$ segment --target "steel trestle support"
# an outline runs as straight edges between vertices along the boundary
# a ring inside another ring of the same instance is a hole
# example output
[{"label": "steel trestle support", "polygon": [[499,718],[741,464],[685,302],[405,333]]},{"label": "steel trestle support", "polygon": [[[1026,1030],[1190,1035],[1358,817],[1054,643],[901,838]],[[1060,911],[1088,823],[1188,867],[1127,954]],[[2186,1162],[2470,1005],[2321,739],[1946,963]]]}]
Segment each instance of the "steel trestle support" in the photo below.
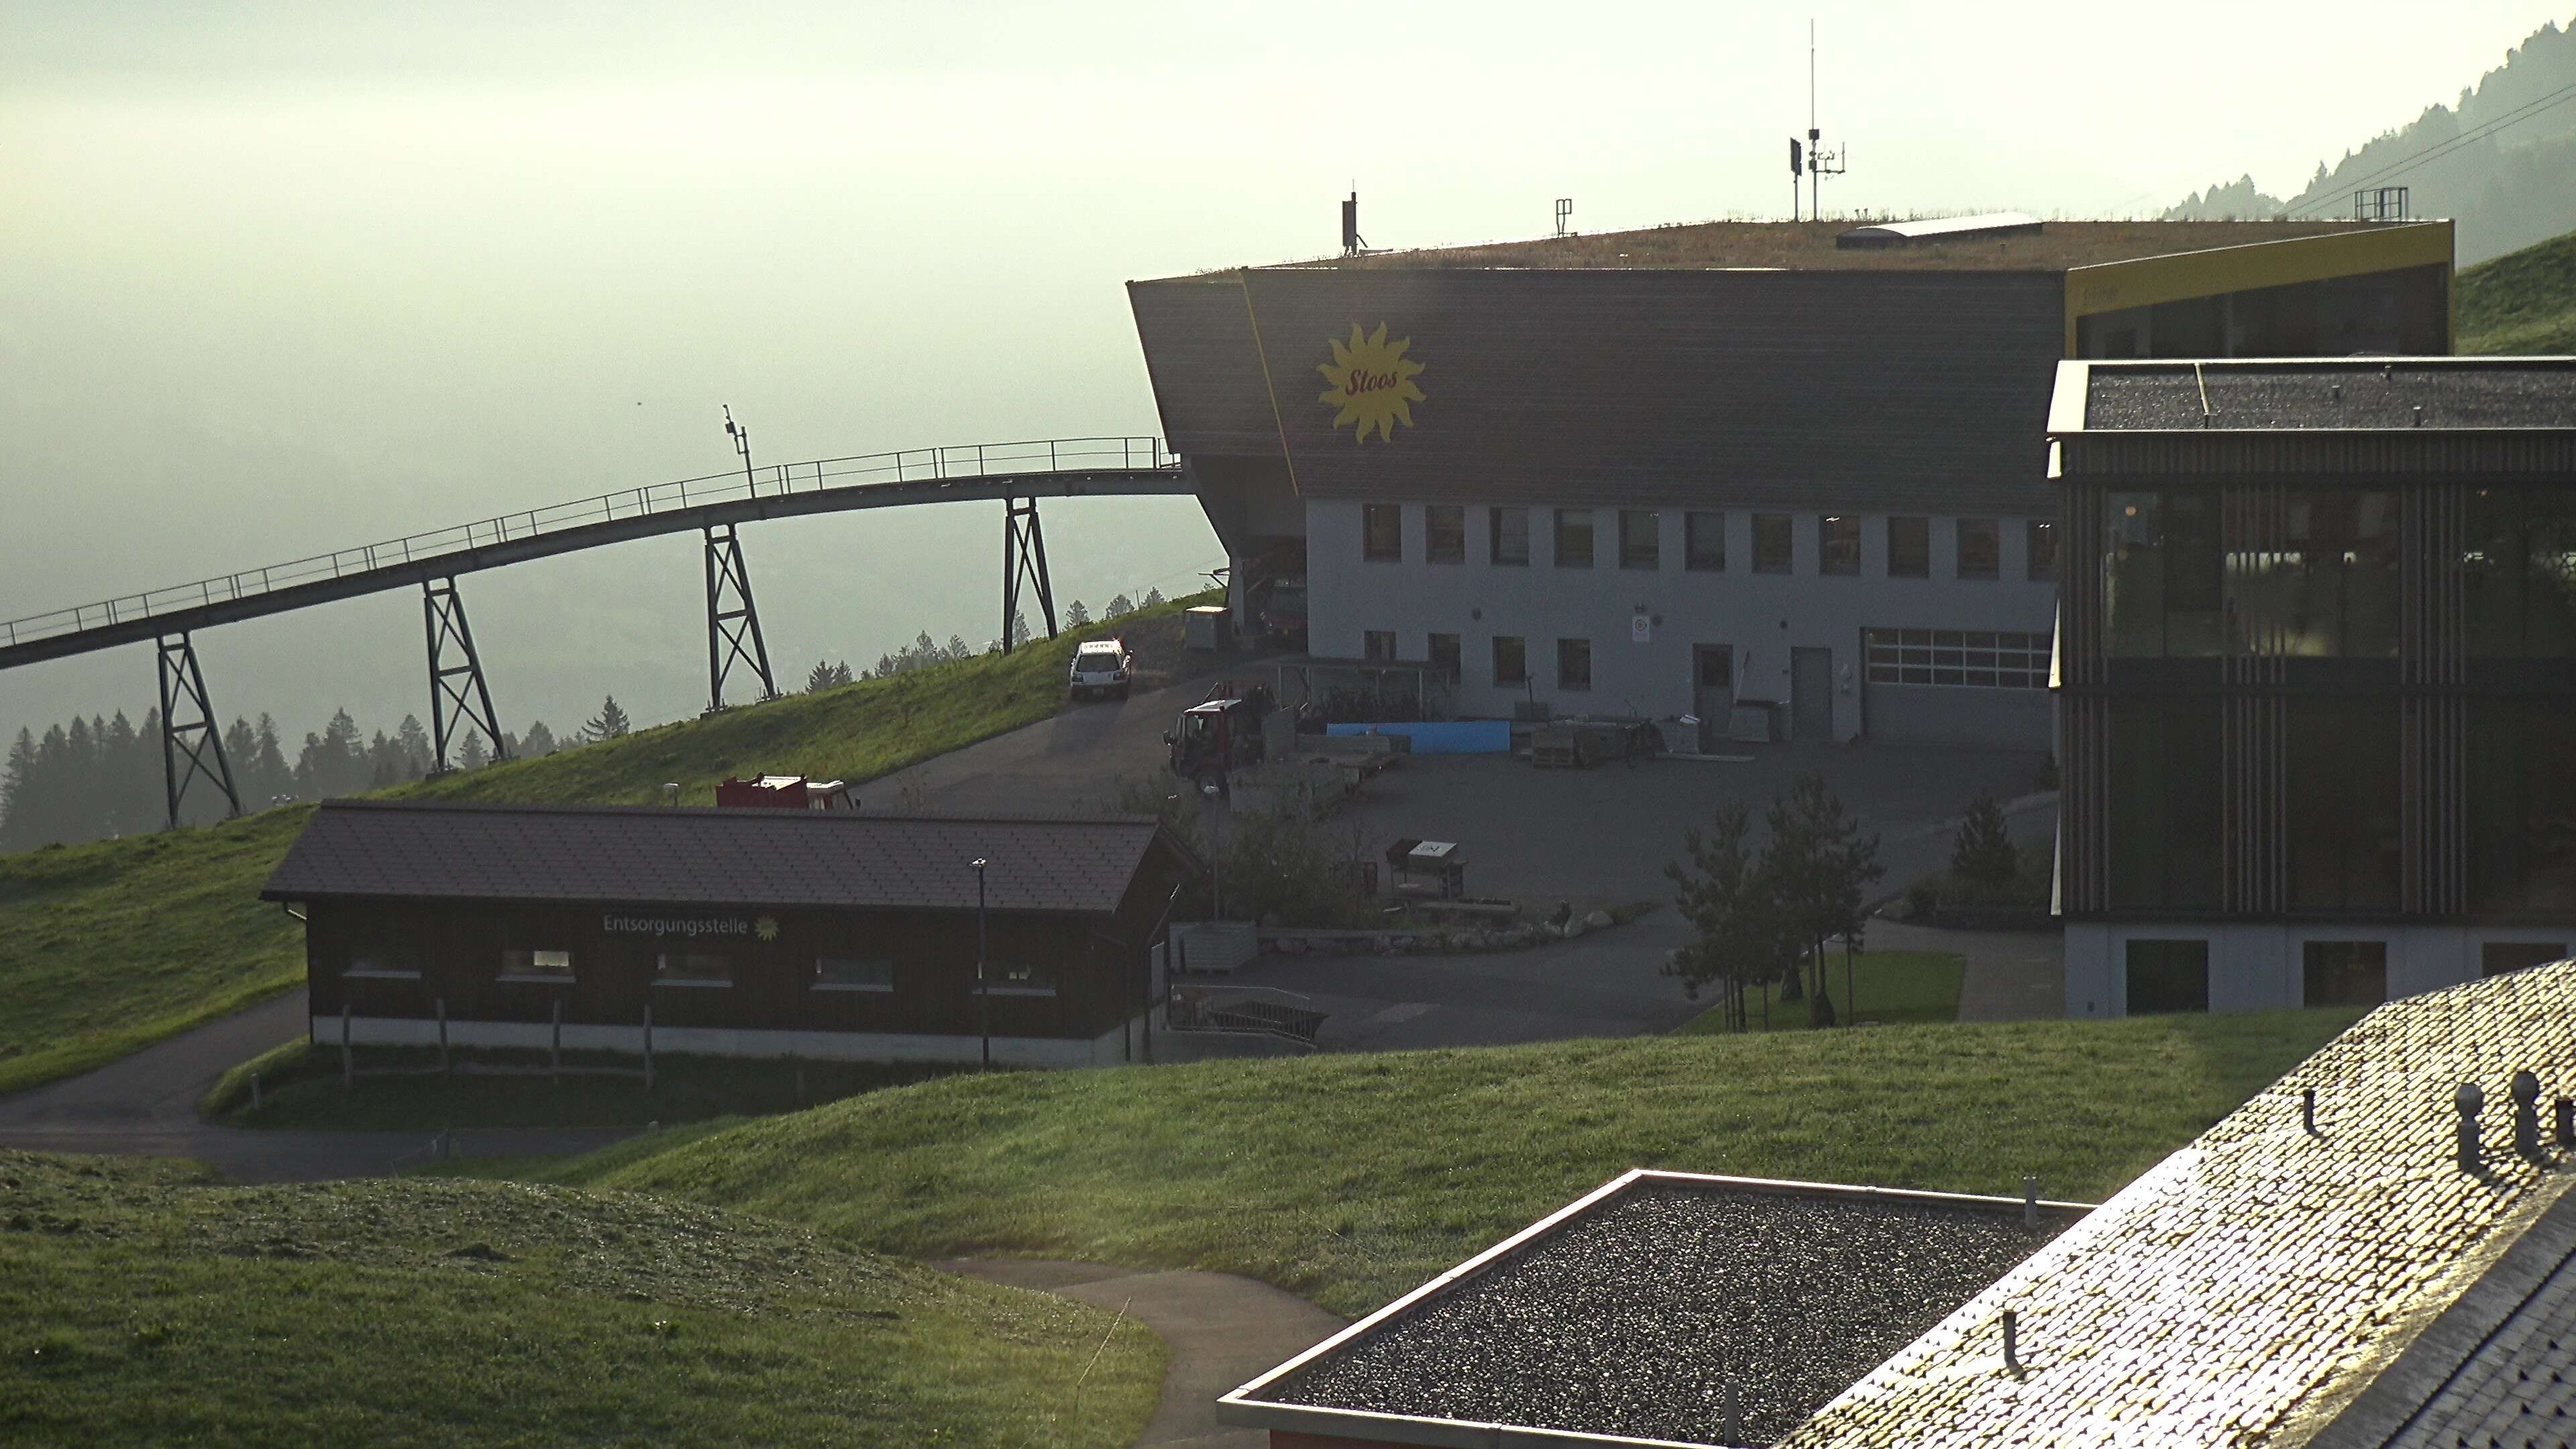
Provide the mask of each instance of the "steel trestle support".
[{"label": "steel trestle support", "polygon": [[758,673],[762,700],[778,697],[762,634],[745,559],[734,523],[709,525],[705,531],[705,562],[711,714],[725,708],[724,685],[735,662],[743,662]]},{"label": "steel trestle support", "polygon": [[1023,580],[1032,584],[1045,621],[1048,639],[1056,639],[1058,632],[1036,497],[1006,499],[1006,524],[1003,542],[1002,649],[1007,655],[1015,645],[1014,625],[1018,616]]},{"label": "steel trestle support", "polygon": [[[497,722],[487,684],[471,635],[464,604],[452,578],[423,581],[425,626],[432,714],[433,773],[444,774],[449,770],[449,746],[463,725],[478,728],[490,745],[493,762],[507,760],[507,744]],[[450,665],[444,659],[451,644],[463,662]]]},{"label": "steel trestle support", "polygon": [[[176,829],[187,788],[202,774],[224,793],[229,809],[227,818],[238,817],[243,811],[190,634],[183,632],[157,639],[159,696],[168,825]],[[192,710],[195,717],[182,723],[177,712],[184,705]],[[183,775],[178,762],[183,755],[188,763]]]}]

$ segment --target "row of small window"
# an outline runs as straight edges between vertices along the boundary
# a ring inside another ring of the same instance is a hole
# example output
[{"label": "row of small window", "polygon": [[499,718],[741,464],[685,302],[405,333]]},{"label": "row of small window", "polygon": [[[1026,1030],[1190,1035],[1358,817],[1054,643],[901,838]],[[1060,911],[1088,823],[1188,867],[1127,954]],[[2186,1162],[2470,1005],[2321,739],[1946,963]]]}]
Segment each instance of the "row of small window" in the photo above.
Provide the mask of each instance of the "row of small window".
[{"label": "row of small window", "polygon": [[[1584,638],[1561,638],[1556,641],[1557,685],[1566,690],[1588,690],[1591,686],[1591,640]],[[1516,636],[1492,637],[1492,684],[1517,685],[1529,682],[1527,640]],[[1456,678],[1462,663],[1461,636],[1453,633],[1431,633],[1428,637],[1428,664]],[[1370,662],[1396,661],[1396,631],[1370,630],[1363,633],[1363,657]]]},{"label": "row of small window", "polygon": [[1873,628],[1865,630],[1867,676],[1871,683],[1948,685],[1978,687],[2045,689],[2049,683],[2051,640],[2048,634],[1990,631]]},{"label": "row of small window", "polygon": [[[1964,579],[1997,579],[2001,571],[2001,521],[1989,518],[1955,518],[1955,576]],[[1931,518],[1893,515],[1887,519],[1887,575],[1928,579],[1931,574]],[[1662,566],[1662,513],[1656,510],[1616,509],[1619,567],[1651,571]],[[1818,560],[1822,574],[1856,576],[1862,572],[1861,518],[1849,514],[1818,517]],[[1726,568],[1725,512],[1692,510],[1682,513],[1684,568],[1696,571],[1722,571]],[[1554,546],[1552,561],[1557,568],[1593,568],[1596,560],[1594,508],[1553,508]],[[1502,567],[1530,564],[1530,508],[1523,506],[1489,507],[1488,562]],[[1794,559],[1792,514],[1751,514],[1752,570],[1759,573],[1791,573]],[[1404,557],[1404,504],[1362,505],[1362,555],[1366,562],[1401,562]],[[1427,563],[1464,564],[1466,556],[1465,505],[1424,505]],[[2058,569],[2055,522],[2026,519],[2025,574],[2030,581],[2054,581]]]},{"label": "row of small window", "polygon": [[[894,965],[888,958],[817,956],[807,983],[813,990],[834,991],[892,992],[895,988]],[[734,957],[713,954],[659,953],[656,958],[654,985],[728,987],[736,983],[738,964]],[[568,984],[575,979],[575,953],[565,950],[510,950],[502,952],[498,979],[505,982]],[[357,978],[418,979],[422,973],[396,953],[363,950],[353,956],[345,974]],[[995,994],[1053,994],[1053,979],[1043,971],[1024,963],[995,968]]]},{"label": "row of small window", "polygon": [[[2129,1016],[2209,1010],[2209,943],[2203,939],[2132,939],[2124,945],[2125,1006]],[[2308,1007],[2370,1007],[2387,1001],[2387,943],[2375,941],[2308,941],[2302,945],[2302,1005]],[[2567,958],[2566,942],[2489,942],[2481,945],[2481,975],[2491,977]]]}]

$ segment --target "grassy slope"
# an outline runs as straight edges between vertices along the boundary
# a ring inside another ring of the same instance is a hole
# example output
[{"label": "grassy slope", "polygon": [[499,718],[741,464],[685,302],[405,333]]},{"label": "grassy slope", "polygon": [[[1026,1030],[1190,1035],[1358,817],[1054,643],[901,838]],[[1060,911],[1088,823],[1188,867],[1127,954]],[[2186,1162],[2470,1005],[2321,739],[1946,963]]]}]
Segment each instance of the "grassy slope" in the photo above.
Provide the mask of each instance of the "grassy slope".
[{"label": "grassy slope", "polygon": [[[291,805],[221,825],[0,856],[0,1093],[85,1070],[294,986],[302,979],[301,929],[256,895],[311,809]],[[660,803],[664,781],[677,781],[692,802],[711,802],[714,783],[729,774],[783,768],[862,781],[1049,716],[1062,700],[1066,664],[1077,639],[1114,632],[1099,624],[1016,651],[749,707],[539,758],[396,788],[390,796],[535,802]],[[1154,610],[1174,615],[1192,599]]]},{"label": "grassy slope", "polygon": [[2457,350],[2463,354],[2535,355],[2576,353],[2576,232],[2464,269],[2457,278]]},{"label": "grassy slope", "polygon": [[[1870,1024],[1955,1022],[1964,975],[1964,958],[1954,953],[1925,951],[1865,951],[1856,954],[1848,975],[1839,951],[1829,951],[1828,989],[1839,1018],[1853,1018],[1852,991],[1860,1004],[1855,1018]],[[1808,1030],[1807,1004],[1771,1000],[1768,1030]],[[1714,1006],[1674,1029],[1680,1035],[1722,1034],[1729,1030],[1722,1007]],[[1761,998],[1752,1001],[1752,1029],[1765,1030]]]},{"label": "grassy slope", "polygon": [[650,1199],[504,1184],[415,1180],[265,1188],[209,1188],[168,1164],[0,1153],[0,1441],[101,1446],[224,1443],[346,1445],[773,1444],[1122,1446],[1133,1440],[1159,1400],[1163,1346],[1141,1325],[1049,1295],[999,1289],[817,1241],[805,1232]]},{"label": "grassy slope", "polygon": [[2243,1101],[2356,1018],[2354,1012],[2314,1012],[1996,1025],[1890,1026],[1868,1031],[1570,1042],[1521,1047],[953,1078],[880,1092],[789,1117],[658,1134],[547,1170],[563,1181],[665,1194],[808,1224],[843,1242],[898,1254],[1017,1253],[1234,1271],[1267,1280],[1347,1314],[1371,1307],[1633,1165],[2010,1194],[2032,1173],[2051,1196],[2102,1197]]}]

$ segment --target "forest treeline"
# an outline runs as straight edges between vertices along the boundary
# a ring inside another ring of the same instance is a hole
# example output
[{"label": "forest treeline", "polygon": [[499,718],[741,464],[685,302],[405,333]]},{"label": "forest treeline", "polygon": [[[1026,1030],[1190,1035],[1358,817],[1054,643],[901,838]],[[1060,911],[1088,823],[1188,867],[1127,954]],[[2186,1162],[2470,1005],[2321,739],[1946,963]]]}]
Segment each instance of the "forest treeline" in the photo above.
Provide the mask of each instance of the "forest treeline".
[{"label": "forest treeline", "polygon": [[2263,192],[2249,174],[2195,193],[2163,214],[2167,220],[2266,218],[2283,215],[2335,218],[2352,215],[2352,192],[2384,186],[2408,186],[2410,214],[2456,221],[2456,262],[2465,267],[2576,229],[2576,188],[2566,183],[2576,163],[2576,32],[2552,22],[2544,25],[2449,106],[2432,104],[2412,123],[2372,139],[2329,168],[2322,160],[2302,191],[2285,199]]}]

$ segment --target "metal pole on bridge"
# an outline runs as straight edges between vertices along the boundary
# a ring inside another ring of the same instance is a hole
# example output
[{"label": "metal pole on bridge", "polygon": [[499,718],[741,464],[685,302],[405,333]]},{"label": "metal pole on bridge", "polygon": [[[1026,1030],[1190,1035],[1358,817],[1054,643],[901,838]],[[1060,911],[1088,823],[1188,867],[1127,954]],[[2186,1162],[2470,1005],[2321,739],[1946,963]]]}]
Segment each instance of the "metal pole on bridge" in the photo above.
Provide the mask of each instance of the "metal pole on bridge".
[{"label": "metal pole on bridge", "polygon": [[731,416],[729,404],[724,404],[725,432],[732,438],[737,452],[742,460],[747,490],[750,495],[756,497],[757,489],[754,480],[748,427],[737,424]]}]

